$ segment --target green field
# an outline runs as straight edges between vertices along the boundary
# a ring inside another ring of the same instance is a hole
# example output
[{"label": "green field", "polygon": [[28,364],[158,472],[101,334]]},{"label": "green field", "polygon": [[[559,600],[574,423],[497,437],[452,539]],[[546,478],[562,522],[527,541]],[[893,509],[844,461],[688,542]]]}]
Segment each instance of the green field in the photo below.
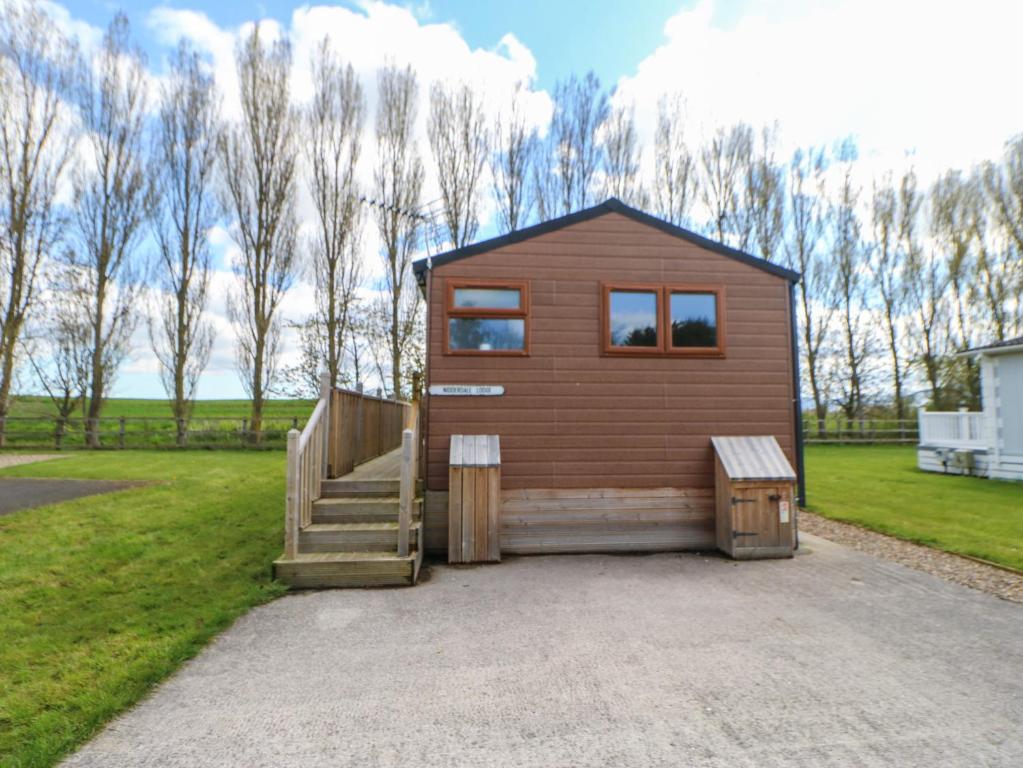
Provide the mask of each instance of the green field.
[{"label": "green field", "polygon": [[915,448],[899,446],[821,446],[806,447],[807,498],[809,509],[824,516],[856,524],[901,538],[1023,570],[1023,484],[921,472],[916,467]]},{"label": "green field", "polygon": [[[154,448],[175,446],[176,426],[167,400],[125,399],[112,399],[106,402],[98,430],[103,444],[108,447],[120,446],[123,417],[124,445],[129,448]],[[256,444],[245,431],[252,404],[247,400],[202,400],[197,402],[189,427],[188,446],[193,447],[244,447]],[[57,444],[57,412],[49,398],[20,396],[12,399],[12,409],[3,427],[6,447],[28,449],[55,448]],[[288,429],[295,427],[302,428],[316,403],[304,400],[270,400],[265,403],[263,432],[258,443],[260,447],[280,448],[284,446]],[[63,428],[64,434],[60,442],[61,448],[83,447],[85,442],[81,415],[77,414]]]},{"label": "green field", "polygon": [[2,476],[46,476],[148,480],[153,485],[10,514],[0,521],[0,766],[49,766],[85,740],[114,715],[132,704],[246,610],[281,593],[282,589],[271,580],[271,563],[282,547],[285,456],[279,452],[154,452],[78,453],[66,459],[4,470]]}]

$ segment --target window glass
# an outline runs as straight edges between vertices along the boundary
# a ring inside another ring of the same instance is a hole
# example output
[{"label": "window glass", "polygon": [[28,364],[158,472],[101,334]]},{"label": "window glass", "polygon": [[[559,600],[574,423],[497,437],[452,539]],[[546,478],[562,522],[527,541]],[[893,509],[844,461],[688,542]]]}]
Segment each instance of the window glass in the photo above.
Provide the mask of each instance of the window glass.
[{"label": "window glass", "polygon": [[609,297],[610,345],[620,347],[658,347],[657,328],[657,293],[649,291],[637,291],[611,290]]},{"label": "window glass", "polygon": [[522,305],[520,288],[477,288],[467,287],[454,289],[453,307],[458,308],[473,308],[519,310]]},{"label": "window glass", "polygon": [[716,295],[712,293],[672,293],[670,298],[671,342],[672,347],[718,347]]},{"label": "window glass", "polygon": [[459,317],[449,319],[449,349],[454,350],[469,350],[490,351],[511,350],[520,351],[525,349],[525,320],[521,318],[481,318]]}]

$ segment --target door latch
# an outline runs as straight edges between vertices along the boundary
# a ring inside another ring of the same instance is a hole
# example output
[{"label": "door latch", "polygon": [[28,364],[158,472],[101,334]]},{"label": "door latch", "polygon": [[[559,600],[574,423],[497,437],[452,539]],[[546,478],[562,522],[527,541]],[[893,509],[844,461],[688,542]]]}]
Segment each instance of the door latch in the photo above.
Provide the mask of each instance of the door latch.
[{"label": "door latch", "polygon": [[782,498],[780,494],[772,494],[767,498],[771,501],[778,501]]},{"label": "door latch", "polygon": [[759,532],[755,531],[748,532],[732,530],[732,536],[733,540],[740,537],[755,536],[759,535]]}]

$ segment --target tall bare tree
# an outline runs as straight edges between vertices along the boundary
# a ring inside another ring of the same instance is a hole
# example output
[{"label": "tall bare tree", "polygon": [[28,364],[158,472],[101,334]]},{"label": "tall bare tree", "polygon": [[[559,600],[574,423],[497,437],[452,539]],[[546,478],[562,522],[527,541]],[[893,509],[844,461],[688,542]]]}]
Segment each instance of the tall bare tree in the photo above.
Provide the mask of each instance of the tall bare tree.
[{"label": "tall bare tree", "polygon": [[313,57],[312,66],[314,95],[305,117],[309,139],[307,149],[310,168],[309,184],[316,211],[316,233],[309,244],[311,268],[316,288],[317,304],[314,323],[310,324],[306,346],[318,353],[307,356],[311,366],[326,367],[332,388],[338,386],[343,377],[344,353],[351,328],[352,312],[362,273],[360,253],[362,241],[363,209],[359,200],[361,192],[356,173],[361,150],[366,107],[362,87],[351,65],[344,66],[331,50],[325,37]]},{"label": "tall bare tree", "polygon": [[573,75],[568,80],[557,83],[554,89],[554,110],[538,163],[534,170],[534,187],[541,218],[548,218],[584,208],[592,204],[597,193],[597,173],[601,165],[604,148],[600,140],[599,127],[606,122],[609,111],[608,98],[595,74],[591,70],[581,79]]},{"label": "tall bare tree", "polygon": [[806,363],[805,370],[814,404],[818,433],[824,435],[829,402],[829,389],[824,362],[828,350],[826,346],[836,309],[836,277],[823,243],[830,226],[825,194],[826,153],[821,148],[795,151],[789,166],[788,196],[790,227],[784,246],[788,264],[803,275],[798,287],[801,341],[801,347]]},{"label": "tall bare tree", "polygon": [[498,222],[501,232],[507,233],[520,228],[528,221],[533,205],[533,198],[529,183],[530,164],[537,150],[538,140],[536,130],[528,127],[522,107],[522,86],[518,83],[509,104],[507,110],[500,113],[495,120],[491,142],[490,166],[493,183],[493,195],[498,209]]},{"label": "tall bare tree", "polygon": [[865,398],[867,368],[872,350],[872,331],[868,314],[868,294],[864,271],[866,256],[858,208],[861,189],[853,179],[853,164],[857,156],[855,146],[848,140],[841,145],[838,158],[843,167],[833,205],[831,245],[834,256],[842,336],[842,371],[839,384],[842,391],[840,406],[848,422],[862,417]]},{"label": "tall bare tree", "polygon": [[697,195],[697,185],[698,175],[696,161],[686,141],[685,134],[685,105],[681,94],[663,95],[658,101],[655,140],[655,164],[654,197],[659,214],[673,224],[687,227],[690,223],[690,211]]},{"label": "tall bare tree", "polygon": [[244,386],[252,400],[251,427],[259,440],[264,402],[276,376],[281,330],[278,306],[295,278],[297,227],[295,208],[297,154],[295,134],[298,120],[290,101],[291,44],[285,39],[265,43],[259,25],[237,46],[236,57],[242,113],[241,122],[226,131],[220,145],[225,191],[225,205],[234,217],[232,233],[242,253],[233,268],[239,284],[229,299],[229,313],[238,333],[237,362]]},{"label": "tall bare tree", "polygon": [[60,418],[66,422],[84,401],[89,385],[91,334],[87,316],[81,311],[81,301],[75,286],[64,284],[59,274],[49,287],[47,298],[47,313],[41,321],[37,337],[30,343],[28,356],[37,381],[52,402]]},{"label": "tall bare tree", "polygon": [[[57,202],[58,192],[76,144],[69,122],[62,114],[62,97],[68,95],[76,65],[77,52],[35,0],[4,0],[0,8],[0,419],[6,417],[25,325],[35,301],[43,262],[54,254],[67,222],[67,214]],[[5,437],[0,429],[0,448]]]},{"label": "tall bare tree", "polygon": [[931,232],[947,261],[946,269],[951,292],[954,344],[960,350],[970,347],[973,335],[973,319],[971,309],[974,302],[973,290],[975,271],[971,224],[974,219],[973,210],[977,202],[974,187],[959,171],[947,171],[934,181],[930,192]]},{"label": "tall bare tree", "polygon": [[161,291],[149,328],[152,347],[161,368],[161,377],[177,426],[177,444],[184,444],[187,422],[191,417],[199,378],[208,363],[214,337],[212,325],[204,316],[210,280],[210,256],[209,233],[219,214],[214,186],[220,128],[218,98],[212,75],[206,72],[197,54],[182,41],[170,59],[170,70],[161,88],[153,177],[158,178],[164,199],[154,218],[160,265],[155,279]]},{"label": "tall bare tree", "polygon": [[1023,333],[1023,251],[1016,247],[1004,221],[993,204],[987,186],[991,174],[998,173],[990,162],[977,169],[973,183],[977,189],[985,192],[973,207],[970,227],[976,249],[976,294],[985,311],[988,332],[997,340],[1004,340]]},{"label": "tall bare tree", "polygon": [[785,227],[785,168],[776,158],[777,125],[763,128],[759,142],[750,156],[745,186],[747,211],[752,224],[753,239],[760,256],[771,262],[779,255]]},{"label": "tall bare tree", "polygon": [[906,283],[908,295],[908,306],[912,308],[909,323],[914,364],[922,369],[931,392],[931,400],[936,406],[940,400],[941,364],[948,347],[947,289],[948,285],[946,262],[935,248],[924,245],[920,222],[924,200],[915,175],[911,170],[903,177],[899,190],[899,238],[906,260]]},{"label": "tall bare tree", "polygon": [[709,232],[721,242],[744,248],[752,230],[752,222],[745,214],[745,200],[744,183],[746,176],[746,169],[750,166],[753,148],[753,132],[751,127],[742,122],[726,128],[719,127],[710,139],[701,149],[699,154],[701,171],[700,198],[710,214]]},{"label": "tall bare tree", "polygon": [[[155,189],[146,166],[144,131],[147,105],[147,85],[143,53],[130,42],[129,24],[124,14],[118,14],[112,21],[80,89],[79,110],[86,138],[87,160],[73,174],[75,245],[67,251],[68,284],[74,285],[82,313],[89,325],[91,338],[90,351],[89,390],[85,399],[85,416],[91,426],[100,417],[109,388],[120,365],[130,350],[130,338],[140,318],[138,298],[144,272],[137,249],[144,236],[144,225],[153,208]],[[88,444],[93,446],[100,444],[95,429],[89,431]]]},{"label": "tall bare tree", "polygon": [[[903,393],[906,373],[903,354],[902,319],[906,307],[905,254],[899,235],[899,224],[901,217],[899,206],[901,197],[895,188],[890,173],[874,185],[871,204],[871,214],[873,241],[873,257],[872,262],[873,284],[878,294],[884,320],[886,344],[890,358],[896,419],[900,421],[906,417]],[[905,175],[901,183],[908,183]]]},{"label": "tall bare tree", "polygon": [[385,318],[389,355],[391,390],[396,397],[402,392],[403,365],[408,350],[412,348],[421,320],[421,297],[412,280],[411,266],[418,240],[421,219],[419,214],[424,171],[415,136],[415,125],[418,106],[418,82],[411,66],[403,69],[391,64],[378,71],[378,105],[376,119],[378,155],[374,178],[375,197],[381,204],[375,207],[376,220],[383,247],[386,310],[376,315]]},{"label": "tall bare tree", "polygon": [[640,163],[642,151],[635,124],[635,105],[624,105],[611,108],[603,126],[605,195],[618,198],[629,205],[646,209],[648,202],[648,195],[642,184]]},{"label": "tall bare tree", "polygon": [[461,247],[473,241],[479,228],[479,208],[482,185],[481,181],[489,150],[489,140],[481,98],[467,82],[451,87],[437,81],[431,88],[428,127],[428,136],[437,172],[437,177],[441,192],[442,216],[447,232],[447,240],[455,247]]}]

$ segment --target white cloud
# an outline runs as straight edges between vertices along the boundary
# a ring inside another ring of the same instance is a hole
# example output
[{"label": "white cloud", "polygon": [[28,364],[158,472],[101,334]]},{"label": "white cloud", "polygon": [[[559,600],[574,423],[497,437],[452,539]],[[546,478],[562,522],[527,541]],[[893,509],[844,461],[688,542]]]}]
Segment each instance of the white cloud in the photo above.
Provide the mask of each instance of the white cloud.
[{"label": "white cloud", "polygon": [[786,3],[783,10],[765,0],[750,2],[739,19],[728,25],[717,20],[723,7],[714,0],[701,0],[695,7],[678,13],[665,24],[666,42],[638,64],[635,75],[620,79],[617,97],[635,101],[642,136],[652,137],[658,94],[677,90],[685,94],[697,134],[740,119],[760,126],[780,121],[784,147],[830,143],[851,133],[859,143],[863,167],[877,170],[900,165],[908,151],[925,176],[947,166],[965,166],[998,155],[1006,138],[1023,129],[1023,101],[1011,96],[1019,66],[1019,30],[1023,28],[1023,5],[995,0],[974,0],[967,4],[945,0],[844,0]]}]

